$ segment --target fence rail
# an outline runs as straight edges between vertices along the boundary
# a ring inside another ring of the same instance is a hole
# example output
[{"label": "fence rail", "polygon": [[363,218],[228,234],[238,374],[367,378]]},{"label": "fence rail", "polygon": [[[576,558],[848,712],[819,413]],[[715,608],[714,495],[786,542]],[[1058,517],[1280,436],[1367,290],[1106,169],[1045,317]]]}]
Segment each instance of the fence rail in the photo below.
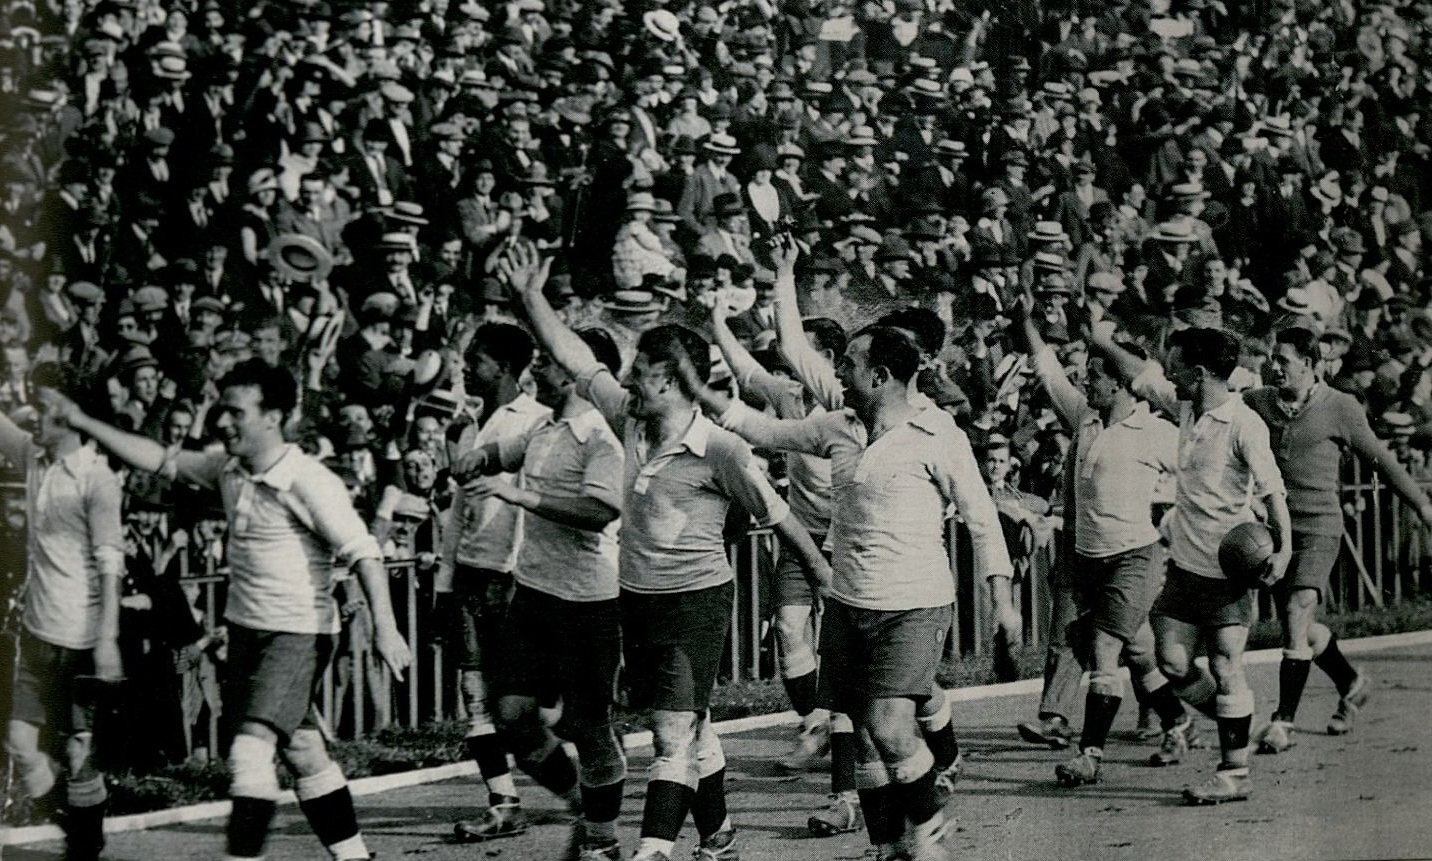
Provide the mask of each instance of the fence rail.
[{"label": "fence rail", "polygon": [[[365,614],[345,624],[337,652],[323,680],[317,705],[330,728],[340,737],[355,738],[392,723],[413,727],[434,719],[465,717],[455,669],[431,629],[431,582],[412,559],[389,561],[390,586],[398,622],[413,650],[414,662],[404,682],[395,681],[373,652]],[[1346,466],[1343,489],[1346,530],[1341,554],[1326,601],[1332,610],[1352,610],[1393,605],[1426,592],[1432,575],[1428,527],[1371,470],[1351,460]],[[782,550],[770,530],[752,530],[728,546],[737,585],[721,679],[741,681],[773,678],[777,674],[766,582]],[[990,646],[993,631],[985,578],[973,575],[968,536],[956,522],[947,536],[958,595],[950,638],[951,650],[962,656],[979,655]],[[1039,646],[1050,618],[1048,576],[1057,564],[1058,537],[1038,545],[1025,530],[1011,544],[1016,566],[1016,601],[1024,615],[1026,645]],[[226,573],[211,569],[195,574],[181,569],[181,583],[200,592],[194,605],[202,611],[210,635],[218,625]],[[205,694],[209,708],[200,708],[185,732],[189,753],[219,750],[220,708],[211,683]],[[1265,595],[1261,612],[1272,612]],[[198,660],[213,660],[208,652]]]}]

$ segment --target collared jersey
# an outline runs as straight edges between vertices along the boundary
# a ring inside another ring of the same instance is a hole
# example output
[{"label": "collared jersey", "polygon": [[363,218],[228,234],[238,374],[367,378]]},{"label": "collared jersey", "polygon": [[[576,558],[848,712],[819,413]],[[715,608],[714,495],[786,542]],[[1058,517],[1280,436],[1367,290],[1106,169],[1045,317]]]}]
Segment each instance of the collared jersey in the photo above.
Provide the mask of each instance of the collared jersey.
[{"label": "collared jersey", "polygon": [[[1340,493],[1340,467],[1343,450],[1350,449],[1375,463],[1393,457],[1373,433],[1362,405],[1353,396],[1317,382],[1300,410],[1293,414],[1280,402],[1276,387],[1259,388],[1243,394],[1243,399],[1267,424],[1275,456],[1287,486],[1289,512],[1294,533],[1339,537],[1344,533],[1344,518]],[[1421,492],[1403,471],[1385,473],[1396,490],[1409,499],[1416,499]]]},{"label": "collared jersey", "polygon": [[[590,409],[578,415],[556,420],[549,416],[523,437],[500,440],[499,451],[503,469],[520,472],[523,486],[543,496],[557,498],[592,497],[620,511],[624,458],[620,441],[597,410]],[[618,594],[618,520],[595,532],[565,525],[529,511],[525,513],[522,540],[514,572],[517,583],[568,601],[581,602],[615,599]]]},{"label": "collared jersey", "polygon": [[[445,561],[474,568],[510,573],[515,565],[523,520],[523,509],[494,497],[470,501],[460,484],[454,495],[451,510],[451,536],[444,542],[452,548],[451,557]],[[536,426],[550,417],[550,410],[524,392],[507,404],[497,408],[479,430],[469,428],[460,439],[458,447],[459,456],[487,445],[525,436]],[[497,480],[510,483],[517,477],[514,472],[497,475]]]},{"label": "collared jersey", "polygon": [[[828,459],[798,452],[789,452],[786,456],[786,468],[789,485],[787,497],[792,513],[804,528],[822,536],[829,532],[831,513],[831,468]],[[796,419],[827,412],[819,402],[807,408],[804,387],[796,380],[782,379],[758,367],[737,381],[743,391],[748,391],[770,406],[778,418]]]},{"label": "collared jersey", "polygon": [[730,503],[739,503],[761,528],[783,521],[791,512],[762,473],[747,442],[717,426],[698,411],[683,438],[661,450],[652,450],[641,423],[627,415],[627,393],[608,370],[596,364],[579,374],[577,392],[596,405],[613,429],[620,428],[625,452],[622,519],[620,533],[620,580],[622,588],[639,593],[694,591],[722,584],[734,578],[727,556],[723,530]]},{"label": "collared jersey", "polygon": [[972,540],[976,570],[982,577],[1013,575],[998,518],[967,437],[946,412],[928,406],[871,442],[865,426],[850,408],[797,420],[776,420],[737,402],[721,418],[721,423],[759,446],[830,457],[834,499],[829,540],[833,549],[833,597],[854,607],[892,611],[943,606],[956,598],[946,537],[946,522],[955,515],[964,519]]},{"label": "collared jersey", "polygon": [[26,470],[28,559],[22,622],[28,631],[42,641],[70,649],[93,649],[99,629],[105,570],[118,577],[123,569],[122,488],[118,477],[94,447],[86,445],[52,462],[43,448],[33,444],[19,428],[0,439],[0,448],[8,460]]},{"label": "collared jersey", "polygon": [[325,466],[294,445],[288,445],[277,461],[262,473],[250,474],[237,459],[220,450],[200,457],[178,471],[182,477],[202,487],[219,490],[228,519],[227,547],[230,573],[226,618],[235,624],[261,631],[306,634],[337,634],[341,625],[334,593],[335,559],[345,570],[363,559],[382,559],[382,551],[355,510],[343,481]]},{"label": "collared jersey", "polygon": [[1054,349],[1047,347],[1035,357],[1035,371],[1062,419],[1076,432],[1066,473],[1074,494],[1074,542],[1078,554],[1099,559],[1152,544],[1160,539],[1150,514],[1159,483],[1177,470],[1178,430],[1170,422],[1152,415],[1146,404],[1138,403],[1130,415],[1106,428],[1098,412],[1089,407],[1086,396],[1065,377]]},{"label": "collared jersey", "polygon": [[1251,501],[1285,492],[1283,479],[1272,452],[1268,429],[1263,420],[1236,395],[1199,417],[1195,417],[1190,403],[1179,401],[1174,388],[1157,365],[1152,365],[1132,382],[1133,391],[1168,414],[1179,416],[1178,477],[1174,508],[1161,527],[1168,538],[1172,561],[1191,573],[1212,578],[1225,579],[1217,558],[1220,543],[1231,528],[1256,519]]}]

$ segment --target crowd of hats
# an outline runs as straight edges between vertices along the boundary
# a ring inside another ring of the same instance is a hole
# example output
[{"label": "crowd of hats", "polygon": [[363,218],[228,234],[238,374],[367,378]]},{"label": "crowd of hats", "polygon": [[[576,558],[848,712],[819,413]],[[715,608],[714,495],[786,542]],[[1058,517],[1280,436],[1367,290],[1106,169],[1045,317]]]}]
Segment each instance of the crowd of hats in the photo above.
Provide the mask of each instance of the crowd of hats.
[{"label": "crowd of hats", "polygon": [[[365,314],[391,317],[395,328],[422,318],[404,287],[451,289],[449,327],[464,313],[501,317],[512,311],[496,259],[518,242],[555,257],[552,293],[618,327],[700,318],[699,298],[713,289],[759,293],[771,280],[771,239],[786,234],[801,250],[798,272],[805,310],[853,326],[906,303],[933,308],[951,327],[940,392],[965,398],[980,432],[1032,440],[1049,424],[1027,386],[994,386],[979,370],[970,331],[980,331],[997,369],[1016,349],[1004,329],[1022,292],[1033,292],[1046,336],[1077,366],[1081,329],[1093,304],[1154,352],[1170,327],[1208,324],[1244,335],[1251,375],[1273,327],[1292,321],[1314,328],[1324,340],[1330,382],[1356,392],[1394,430],[1432,418],[1417,361],[1432,345],[1422,247],[1432,230],[1431,2],[1329,5],[1287,0],[1261,4],[1112,0],[1077,6],[959,5],[942,0],[624,5],[616,0],[419,0],[241,6],[223,1],[91,0],[59,5],[10,4],[0,57],[4,149],[0,239],[10,321],[30,337],[4,346],[10,367],[56,351],[103,377],[155,361],[184,397],[200,397],[207,373],[250,351],[258,310],[309,314],[328,301],[348,312],[346,336]],[[631,232],[661,260],[616,265]],[[298,368],[306,316],[287,318],[288,361]],[[303,198],[305,177],[323,181],[317,202]]]}]

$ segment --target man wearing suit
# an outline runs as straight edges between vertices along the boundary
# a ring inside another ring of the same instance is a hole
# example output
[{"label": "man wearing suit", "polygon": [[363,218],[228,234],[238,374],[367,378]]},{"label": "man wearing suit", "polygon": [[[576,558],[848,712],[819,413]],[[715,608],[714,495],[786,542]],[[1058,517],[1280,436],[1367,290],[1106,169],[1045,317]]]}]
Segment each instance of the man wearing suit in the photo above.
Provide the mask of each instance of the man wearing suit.
[{"label": "man wearing suit", "polygon": [[1080,161],[1074,164],[1072,170],[1074,181],[1073,187],[1059,196],[1054,206],[1053,219],[1060,222],[1074,247],[1078,247],[1089,241],[1094,231],[1090,222],[1090,209],[1096,203],[1109,201],[1107,193],[1094,185],[1095,167],[1088,162]]},{"label": "man wearing suit", "polygon": [[408,198],[408,177],[399,159],[389,153],[391,134],[385,121],[380,119],[373,119],[366,124],[358,145],[358,150],[350,163],[349,174],[351,183],[359,191],[359,200],[366,209],[391,205],[395,200]]},{"label": "man wearing suit", "polygon": [[716,228],[717,217],[715,211],[716,198],[722,194],[729,194],[738,199],[741,191],[739,182],[729,171],[730,162],[740,151],[735,139],[726,134],[713,134],[703,147],[708,160],[688,178],[678,209],[684,224],[689,230],[698,235],[703,235]]},{"label": "man wearing suit", "polygon": [[320,168],[303,176],[300,182],[298,200],[294,203],[283,201],[275,218],[276,229],[281,233],[294,233],[314,238],[333,258],[341,260],[346,256],[347,251],[342,238],[342,232],[347,223],[346,216],[336,211],[328,199],[329,181]]},{"label": "man wearing suit", "polygon": [[416,181],[421,198],[425,200],[451,200],[455,198],[463,176],[461,158],[465,137],[463,131],[456,123],[436,123],[428,130],[435,149],[421,154],[415,167]]},{"label": "man wearing suit", "polygon": [[750,230],[744,207],[736,194],[722,193],[715,199],[713,217],[717,225],[703,234],[698,244],[699,252],[714,259],[728,254],[742,264],[754,265],[755,261],[751,246]]},{"label": "man wearing suit", "polygon": [[846,149],[843,143],[836,140],[819,145],[815,152],[818,167],[808,178],[806,185],[807,193],[817,195],[814,206],[817,216],[824,221],[837,221],[854,211],[850,188],[844,177],[846,162]]}]

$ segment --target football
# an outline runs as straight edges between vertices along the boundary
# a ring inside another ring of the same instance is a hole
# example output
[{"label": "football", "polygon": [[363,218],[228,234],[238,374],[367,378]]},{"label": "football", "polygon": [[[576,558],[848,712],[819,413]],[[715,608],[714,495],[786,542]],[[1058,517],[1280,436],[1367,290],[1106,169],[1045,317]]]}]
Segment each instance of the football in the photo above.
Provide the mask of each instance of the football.
[{"label": "football", "polygon": [[1219,547],[1218,556],[1221,569],[1230,580],[1252,588],[1258,587],[1274,552],[1274,545],[1271,533],[1266,526],[1257,522],[1247,522],[1234,527],[1224,537]]}]

